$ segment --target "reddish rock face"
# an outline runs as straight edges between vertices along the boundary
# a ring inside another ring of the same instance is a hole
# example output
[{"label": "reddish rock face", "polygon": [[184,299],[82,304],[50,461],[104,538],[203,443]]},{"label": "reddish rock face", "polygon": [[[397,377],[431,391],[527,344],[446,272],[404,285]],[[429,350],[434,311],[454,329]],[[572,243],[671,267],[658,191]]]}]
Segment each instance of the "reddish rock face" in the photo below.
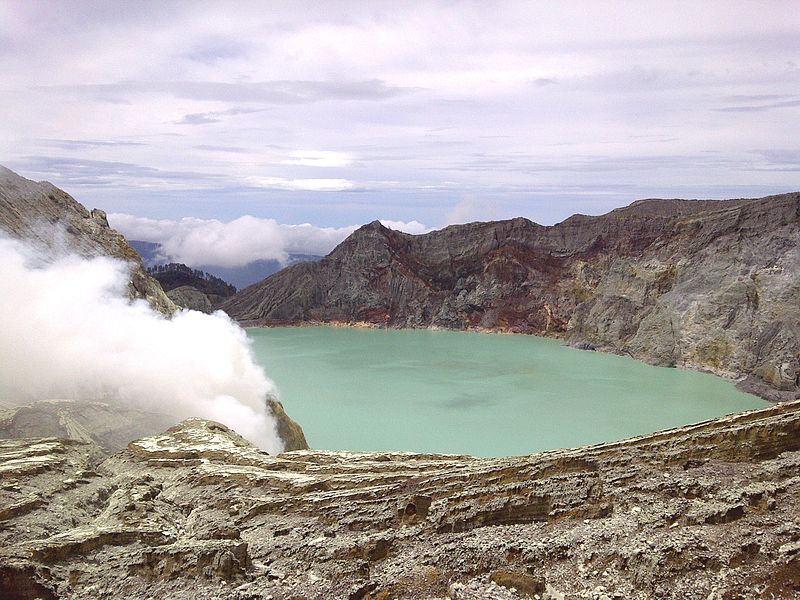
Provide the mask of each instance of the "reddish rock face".
[{"label": "reddish rock face", "polygon": [[796,397],[800,378],[800,346],[794,333],[800,330],[800,193],[749,200],[711,201],[681,200],[644,200],[595,218],[578,214],[553,227],[543,227],[525,219],[451,226],[425,235],[414,236],[387,229],[377,221],[361,227],[320,262],[294,265],[237,294],[222,306],[231,316],[246,324],[269,325],[308,321],[366,323],[397,327],[483,328],[565,337],[568,341],[623,353],[661,365],[680,365],[751,378],[752,390],[781,399]]}]

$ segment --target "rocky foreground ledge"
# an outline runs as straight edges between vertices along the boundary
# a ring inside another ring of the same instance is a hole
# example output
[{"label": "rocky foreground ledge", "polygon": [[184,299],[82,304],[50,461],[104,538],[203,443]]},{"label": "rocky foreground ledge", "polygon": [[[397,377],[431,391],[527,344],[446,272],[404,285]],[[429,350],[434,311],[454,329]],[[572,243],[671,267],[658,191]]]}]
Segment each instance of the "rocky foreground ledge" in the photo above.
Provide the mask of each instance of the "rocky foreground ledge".
[{"label": "rocky foreground ledge", "polygon": [[0,598],[8,600],[70,598],[209,598],[254,599],[503,598],[791,598],[800,593],[800,402],[793,402],[622,442],[522,457],[483,460],[467,456],[396,453],[344,453],[297,451],[271,457],[219,423],[191,418],[157,436],[136,441],[109,457],[94,442],[49,438],[0,440]]}]

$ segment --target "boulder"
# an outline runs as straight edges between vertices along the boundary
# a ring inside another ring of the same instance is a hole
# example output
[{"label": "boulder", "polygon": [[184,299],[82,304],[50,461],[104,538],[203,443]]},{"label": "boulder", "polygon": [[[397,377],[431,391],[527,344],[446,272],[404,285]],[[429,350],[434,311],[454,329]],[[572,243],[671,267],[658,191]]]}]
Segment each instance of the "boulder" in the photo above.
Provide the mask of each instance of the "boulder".
[{"label": "boulder", "polygon": [[309,449],[304,433],[301,426],[287,415],[281,402],[273,398],[268,398],[266,401],[269,408],[277,423],[277,431],[279,436],[283,442],[285,451],[304,450]]}]

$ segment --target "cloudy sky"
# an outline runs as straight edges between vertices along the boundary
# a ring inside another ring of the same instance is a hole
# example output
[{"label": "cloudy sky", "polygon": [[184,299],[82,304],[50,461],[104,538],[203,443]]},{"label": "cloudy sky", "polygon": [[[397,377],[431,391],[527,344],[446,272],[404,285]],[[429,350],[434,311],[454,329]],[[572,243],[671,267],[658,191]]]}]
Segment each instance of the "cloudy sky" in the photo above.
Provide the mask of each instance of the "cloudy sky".
[{"label": "cloudy sky", "polygon": [[549,225],[575,212],[597,214],[644,197],[753,197],[800,188],[800,15],[796,1],[477,2],[49,2],[0,0],[0,162],[32,179],[49,179],[86,204],[120,214],[111,221],[141,228],[183,219],[184,229],[208,222],[213,229],[247,215],[277,226],[306,223],[337,230],[378,218],[415,223],[412,230],[471,220],[524,216]]}]

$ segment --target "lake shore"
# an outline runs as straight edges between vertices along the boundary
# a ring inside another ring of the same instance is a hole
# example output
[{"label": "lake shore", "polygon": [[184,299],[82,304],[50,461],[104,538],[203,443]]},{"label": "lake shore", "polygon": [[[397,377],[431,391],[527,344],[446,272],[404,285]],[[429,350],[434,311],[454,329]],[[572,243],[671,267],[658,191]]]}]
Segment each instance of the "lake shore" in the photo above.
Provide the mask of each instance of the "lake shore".
[{"label": "lake shore", "polygon": [[[244,328],[313,327],[368,329],[442,331],[502,335],[515,335],[530,336],[563,341],[565,336],[559,334],[543,335],[510,327],[471,327],[463,329],[450,329],[438,326],[427,326],[413,327],[388,325],[365,321],[299,321],[287,320],[285,321],[255,322],[242,321],[238,324]],[[733,382],[741,392],[753,395],[771,403],[789,402],[798,399],[796,392],[777,389],[751,376],[719,369],[714,369],[692,363],[670,365],[674,368],[711,374]],[[580,350],[603,352],[621,356],[626,356],[646,364],[656,364],[608,345],[564,344],[568,347]]]},{"label": "lake shore", "polygon": [[619,439],[762,406],[765,401],[736,389],[733,382],[699,372],[658,367],[610,353],[578,352],[557,340],[534,336],[495,335],[473,336],[460,331],[305,325],[301,327],[248,328],[255,357],[275,383],[288,410],[304,426],[311,446],[337,450],[406,450],[483,455],[510,455]]}]

